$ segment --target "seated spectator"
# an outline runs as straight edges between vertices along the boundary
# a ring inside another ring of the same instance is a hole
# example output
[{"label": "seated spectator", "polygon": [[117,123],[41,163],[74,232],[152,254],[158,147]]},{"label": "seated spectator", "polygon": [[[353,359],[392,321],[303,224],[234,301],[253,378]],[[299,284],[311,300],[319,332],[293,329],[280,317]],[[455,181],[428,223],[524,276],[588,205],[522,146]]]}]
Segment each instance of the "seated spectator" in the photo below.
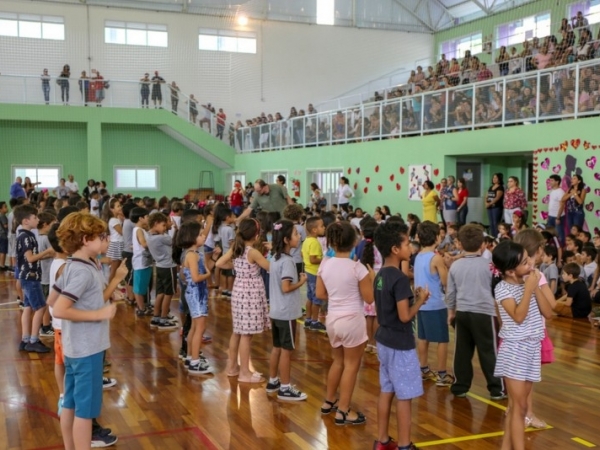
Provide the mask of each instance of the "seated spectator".
[{"label": "seated spectator", "polygon": [[421,66],[417,66],[417,72],[414,77],[414,83],[417,84],[421,83],[421,81],[425,79],[425,74]]},{"label": "seated spectator", "polygon": [[534,67],[539,70],[546,68],[549,64],[552,59],[552,55],[548,52],[548,48],[546,46],[542,46],[540,52],[535,55],[532,60]]},{"label": "seated spectator", "polygon": [[477,81],[483,81],[488,80],[493,78],[493,75],[492,71],[488,69],[486,63],[481,63],[481,67],[477,74]]},{"label": "seated spectator", "polygon": [[553,116],[559,114],[560,110],[559,104],[556,96],[556,92],[554,88],[551,88],[548,92],[548,94],[544,94],[543,92],[540,92],[540,115],[543,117]]},{"label": "seated spectator", "polygon": [[450,86],[456,86],[459,84],[460,80],[460,66],[456,58],[452,58],[450,66],[448,72],[448,79],[450,83]]},{"label": "seated spectator", "polygon": [[512,47],[511,49],[510,56],[510,73],[512,74],[516,74],[521,72],[522,70],[522,62],[520,54],[517,53],[516,47]]},{"label": "seated spectator", "polygon": [[510,60],[510,56],[507,51],[505,46],[500,46],[499,53],[495,60],[495,61],[499,66],[499,70],[500,76],[508,75],[509,71],[509,65],[508,61]]},{"label": "seated spectator", "polygon": [[345,132],[346,126],[344,116],[342,112],[338,111],[336,115],[333,118],[332,126],[333,134],[333,139],[338,140],[345,139]]},{"label": "seated spectator", "polygon": [[416,74],[414,70],[413,69],[410,73],[409,79],[407,80],[407,84],[409,84],[409,85],[417,82],[416,79]]}]

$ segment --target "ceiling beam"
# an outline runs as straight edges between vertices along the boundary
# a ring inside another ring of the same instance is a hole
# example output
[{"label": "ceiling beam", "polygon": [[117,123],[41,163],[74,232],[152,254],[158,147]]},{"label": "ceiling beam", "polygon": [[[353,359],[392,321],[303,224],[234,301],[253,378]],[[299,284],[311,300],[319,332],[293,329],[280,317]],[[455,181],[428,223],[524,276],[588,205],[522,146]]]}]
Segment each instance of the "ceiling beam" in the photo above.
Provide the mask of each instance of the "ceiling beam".
[{"label": "ceiling beam", "polygon": [[427,23],[419,17],[416,13],[412,11],[401,3],[399,0],[393,0],[393,2],[397,4],[402,9],[405,11],[414,18],[431,32],[435,32],[435,30],[432,25]]},{"label": "ceiling beam", "polygon": [[[492,11],[484,4],[483,4],[478,0],[471,0],[472,2],[473,3],[481,9],[486,15],[490,15]],[[486,1],[484,0],[483,0],[484,2]]]}]

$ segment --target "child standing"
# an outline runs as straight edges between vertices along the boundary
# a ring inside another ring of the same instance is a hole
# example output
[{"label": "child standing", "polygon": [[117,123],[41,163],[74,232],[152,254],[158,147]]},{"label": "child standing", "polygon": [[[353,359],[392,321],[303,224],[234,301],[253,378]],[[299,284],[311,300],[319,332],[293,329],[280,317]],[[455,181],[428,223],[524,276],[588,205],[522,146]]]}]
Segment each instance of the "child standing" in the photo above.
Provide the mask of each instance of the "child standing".
[{"label": "child standing", "polygon": [[319,320],[319,311],[323,303],[316,295],[316,287],[317,273],[323,257],[323,250],[317,238],[325,235],[325,229],[323,221],[320,217],[311,217],[306,222],[306,231],[307,237],[302,246],[302,256],[304,264],[304,269],[307,276],[307,289],[306,318],[304,324],[304,328],[313,331],[319,331],[324,332],[326,328]]},{"label": "child standing", "polygon": [[[292,251],[299,246],[301,237],[294,223],[289,220],[280,220],[273,225],[273,246],[272,250],[273,258],[270,264],[270,308],[269,315],[271,319],[273,347],[270,358],[269,381],[266,388],[267,392],[278,392],[278,400],[299,401],[307,399],[307,395],[290,384],[291,356],[296,346],[296,329],[297,319],[302,317],[300,288],[306,281],[306,274],[298,275],[296,266],[291,255]],[[277,375],[279,370],[280,379]]]},{"label": "child standing", "polygon": [[172,255],[173,251],[171,235],[167,234],[168,217],[159,212],[150,215],[148,219],[149,232],[146,236],[148,249],[156,264],[156,296],[154,308],[154,314],[149,327],[161,330],[172,330],[177,328],[178,324],[174,321],[174,317],[170,315],[170,309],[171,299],[176,290],[177,270]]},{"label": "child standing", "polygon": [[196,220],[183,223],[177,235],[177,246],[184,249],[182,257],[181,271],[186,282],[185,293],[185,298],[192,322],[187,337],[187,355],[185,360],[189,375],[196,376],[207,374],[213,371],[206,359],[201,354],[202,337],[206,327],[206,319],[208,315],[208,294],[207,281],[211,276],[210,271],[205,268],[203,260],[198,252],[198,248],[204,245],[205,237],[201,233],[201,226]]},{"label": "child standing", "polygon": [[21,316],[22,334],[22,340],[19,346],[19,351],[24,351],[42,353],[46,353],[51,350],[39,341],[38,335],[40,328],[46,304],[41,283],[41,268],[40,261],[53,255],[53,251],[50,247],[43,252],[39,252],[37,239],[32,230],[36,230],[39,220],[37,216],[37,210],[33,205],[26,204],[15,207],[14,219],[21,227],[17,237],[16,246],[18,277],[23,293],[24,308]]},{"label": "child standing", "polygon": [[[423,395],[423,385],[412,326],[413,319],[423,304],[427,301],[429,294],[427,288],[418,290],[414,300],[408,277],[399,269],[401,261],[410,259],[411,251],[408,236],[408,229],[405,225],[395,222],[389,222],[380,226],[374,234],[375,244],[384,259],[384,264],[377,275],[373,284],[375,301],[379,325],[376,336],[380,369],[379,373],[381,390],[378,403],[378,438],[375,446],[376,450],[392,450],[398,448],[404,450],[411,450],[416,448],[411,441],[411,400]],[[397,399],[397,423],[399,436],[397,445],[389,436],[389,419],[394,395]]]},{"label": "child standing", "polygon": [[295,263],[298,276],[305,271],[304,270],[302,256],[302,245],[306,238],[306,232],[301,223],[304,211],[300,205],[296,204],[292,204],[286,206],[283,212],[283,218],[292,221],[300,237],[299,245],[290,249],[290,255]]},{"label": "child standing", "polygon": [[[213,226],[213,230],[218,224],[217,232],[223,254],[227,253],[227,252],[233,243],[235,238],[235,233],[233,226],[236,218],[231,209],[224,207],[218,209],[219,217],[216,218]],[[223,297],[231,297],[231,292],[233,285],[234,276],[232,267],[221,269],[221,278],[220,283]]]},{"label": "child standing", "polygon": [[[54,214],[47,212],[42,212],[38,214],[39,223],[37,227],[38,233],[37,237],[38,243],[38,251],[43,252],[51,247],[48,237],[48,233],[52,224],[56,222],[56,217]],[[49,294],[50,276],[50,267],[52,263],[52,257],[48,256],[40,261],[42,275],[41,279],[42,289],[45,298],[47,299]],[[51,317],[47,307],[44,307],[44,314],[42,320],[42,325],[40,331],[40,337],[51,337],[55,335],[51,323]]]},{"label": "child standing", "polygon": [[260,267],[269,271],[269,263],[261,253],[253,247],[260,232],[259,222],[254,219],[245,219],[240,222],[233,247],[217,261],[217,267],[226,267],[232,259],[236,274],[232,292],[231,303],[233,330],[229,345],[229,357],[226,370],[227,376],[238,376],[238,381],[248,383],[260,383],[264,381],[260,374],[250,370],[250,344],[254,334],[259,334],[270,327],[265,289],[260,273]]},{"label": "child standing", "polygon": [[499,349],[494,376],[504,378],[512,406],[508,412],[503,443],[503,448],[525,448],[525,426],[527,414],[527,398],[532,388],[533,382],[541,381],[541,342],[544,337],[544,328],[541,315],[547,318],[552,317],[552,310],[542,293],[538,298],[540,275],[539,271],[532,269],[530,261],[523,246],[511,241],[503,241],[493,251],[493,263],[502,276],[494,278],[492,285],[502,322],[502,326],[499,335],[503,339]]},{"label": "child standing", "polygon": [[111,281],[120,265],[122,258],[122,254],[124,247],[122,224],[121,218],[122,216],[122,210],[120,201],[116,198],[111,198],[109,202],[104,205],[103,216],[102,218],[107,222],[110,236],[110,240],[107,255],[110,260],[110,271],[109,282]]},{"label": "child standing", "polygon": [[469,223],[460,228],[458,238],[464,251],[464,256],[452,264],[449,271],[446,298],[449,322],[455,327],[455,349],[453,365],[456,379],[450,390],[456,397],[465,398],[471,386],[473,375],[472,357],[476,348],[481,368],[487,382],[487,387],[492,399],[497,400],[505,398],[504,387],[501,379],[493,375],[496,363],[497,347],[496,310],[493,296],[489,288],[493,279],[489,260],[479,254],[486,247],[482,227]]},{"label": "child standing", "polygon": [[65,265],[61,275],[54,285],[49,301],[56,318],[62,319],[62,339],[65,369],[63,409],[61,415],[61,426],[65,448],[89,448],[92,434],[92,419],[99,416],[102,404],[102,376],[104,351],[110,347],[109,320],[113,318],[116,312],[116,305],[104,302],[104,279],[101,268],[94,262],[102,251],[103,243],[107,238],[105,222],[89,214],[75,213],[64,219],[57,231],[60,246],[68,254],[73,255]]},{"label": "child standing", "polygon": [[148,213],[145,208],[137,207],[130,212],[130,219],[135,226],[132,235],[132,241],[133,255],[132,259],[133,277],[133,291],[137,306],[136,315],[139,317],[153,315],[153,309],[150,305],[147,298],[152,280],[152,258],[149,252],[146,239],[148,226]]},{"label": "child standing", "polygon": [[[421,246],[421,250],[415,259],[414,268],[414,287],[419,288],[429,288],[430,296],[428,303],[421,308],[418,313],[418,350],[423,380],[434,380],[437,386],[450,386],[455,380],[453,376],[447,373],[447,354],[449,338],[448,321],[448,310],[445,303],[443,290],[446,286],[448,270],[442,257],[434,251],[439,243],[439,226],[432,222],[426,221],[419,224],[417,228],[417,233]],[[437,373],[429,368],[428,361],[429,342],[437,342]]]},{"label": "child standing", "polygon": [[133,243],[132,241],[134,224],[131,222],[130,217],[131,211],[137,206],[132,202],[128,202],[123,205],[122,212],[124,219],[122,228],[123,246],[122,259],[125,260],[126,266],[128,270],[128,274],[125,278],[127,298],[127,303],[131,306],[135,305],[135,300],[133,292],[133,270],[132,266],[133,250]]},{"label": "child standing", "polygon": [[0,271],[5,271],[6,258],[8,251],[8,231],[9,233],[8,220],[7,215],[8,209],[7,205],[5,201],[0,201]]}]

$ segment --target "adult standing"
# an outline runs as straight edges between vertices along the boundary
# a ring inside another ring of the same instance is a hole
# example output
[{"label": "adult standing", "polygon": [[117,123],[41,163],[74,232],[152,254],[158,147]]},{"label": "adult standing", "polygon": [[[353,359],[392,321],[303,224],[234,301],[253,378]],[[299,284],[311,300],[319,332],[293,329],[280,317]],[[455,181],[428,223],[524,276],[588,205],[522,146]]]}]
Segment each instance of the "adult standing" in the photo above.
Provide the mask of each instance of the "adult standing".
[{"label": "adult standing", "polygon": [[504,194],[504,223],[513,224],[513,214],[516,210],[520,210],[525,214],[525,223],[526,221],[527,202],[524,191],[520,188],[518,176],[509,176],[506,191]]},{"label": "adult standing", "polygon": [[103,82],[104,78],[100,73],[100,72],[95,69],[91,70],[95,75],[93,78],[94,81],[92,82],[93,86],[93,97],[96,103],[96,107],[102,107],[101,103],[105,97],[104,88],[108,87],[108,83]]},{"label": "adult standing", "polygon": [[27,198],[28,197],[32,194],[31,193],[35,191],[36,187],[36,186],[41,184],[41,182],[32,183],[30,178],[26,176],[23,185],[23,187],[26,193]]},{"label": "adult standing", "polygon": [[67,63],[63,68],[57,80],[57,84],[61,87],[61,99],[64,105],[68,105],[69,101],[69,93],[70,85],[69,81],[70,73],[70,67]]},{"label": "adult standing", "polygon": [[140,81],[141,108],[149,108],[149,104],[150,88],[151,81],[148,73],[145,73],[143,78]]},{"label": "adult standing", "polygon": [[80,78],[78,81],[79,88],[82,99],[85,106],[87,106],[90,99],[89,97],[90,85],[89,77],[87,77],[86,71],[82,71],[81,74]]},{"label": "adult standing", "polygon": [[437,213],[440,202],[439,194],[434,190],[434,183],[430,180],[424,181],[422,186],[424,190],[422,197],[423,213],[423,222],[428,221],[435,223],[437,223]]},{"label": "adult standing", "polygon": [[48,69],[45,68],[41,77],[43,94],[44,94],[44,100],[46,105],[48,105],[50,100],[50,76],[48,73]]},{"label": "adult standing", "polygon": [[286,185],[286,181],[287,183],[286,177],[280,174],[280,175],[277,176],[275,181],[278,184],[283,188],[285,196],[288,197],[289,197],[288,191]]},{"label": "adult standing", "polygon": [[98,187],[97,189],[96,183],[94,179],[89,179],[87,182],[86,186],[83,191],[83,197],[88,201],[90,201],[91,197],[91,196],[94,192],[98,192]]},{"label": "adult standing", "polygon": [[223,132],[225,127],[226,121],[226,115],[221,107],[220,109],[219,107],[219,111],[216,116],[217,124],[217,132],[216,137],[220,139],[223,139]]},{"label": "adult standing", "polygon": [[569,230],[575,225],[576,225],[582,228],[585,220],[584,203],[586,195],[585,185],[581,176],[577,174],[574,174],[571,179],[571,185],[568,192],[564,194],[562,200],[566,214],[568,230]]},{"label": "adult standing", "polygon": [[496,237],[498,233],[498,225],[502,220],[504,200],[504,194],[503,173],[495,173],[492,177],[492,184],[488,189],[485,203],[488,215],[490,234],[494,237]]},{"label": "adult standing", "polygon": [[79,190],[78,182],[74,180],[74,176],[71,174],[68,175],[68,180],[65,184],[65,186],[69,189],[69,193],[73,193],[77,194]]},{"label": "adult standing", "polygon": [[68,198],[70,190],[66,185],[66,180],[62,177],[59,182],[59,186],[57,186],[54,190],[55,197],[59,199]]},{"label": "adult standing", "polygon": [[199,121],[199,125],[202,129],[203,128],[203,124],[207,122],[208,126],[209,134],[211,131],[211,122],[212,108],[211,103],[206,104],[208,105],[201,105],[204,110],[204,117]]},{"label": "adult standing", "polygon": [[26,198],[27,196],[26,192],[22,185],[23,180],[21,180],[23,179],[19,176],[15,178],[15,182],[11,185],[10,192],[10,197],[11,199],[22,198]]},{"label": "adult standing", "polygon": [[349,200],[354,197],[354,193],[350,187],[348,178],[344,176],[341,176],[339,186],[337,191],[338,201],[338,207],[346,213],[348,213]]},{"label": "adult standing", "polygon": [[457,222],[459,226],[466,225],[466,218],[468,214],[468,201],[469,193],[467,188],[465,179],[461,177],[457,181],[457,192],[458,198],[457,205]]},{"label": "adult standing", "polygon": [[152,82],[152,98],[154,105],[155,110],[158,103],[158,107],[162,108],[162,95],[161,84],[165,83],[165,79],[160,76],[158,71],[155,71],[153,76],[151,80]]},{"label": "adult standing", "polygon": [[451,225],[455,223],[457,218],[458,196],[458,192],[455,186],[455,180],[454,176],[448,176],[446,186],[442,188],[441,197],[443,207],[442,212],[444,220],[447,226]]},{"label": "adult standing", "polygon": [[271,212],[277,212],[282,215],[286,206],[293,203],[282,186],[278,184],[267,184],[263,179],[258,179],[254,184],[254,195],[250,204],[237,219],[238,224],[242,220],[250,215],[252,211],[259,208],[264,211]]},{"label": "adult standing", "polygon": [[172,81],[170,85],[169,86],[171,98],[171,102],[172,112],[177,115],[180,88],[177,85],[175,81]]},{"label": "adult standing", "polygon": [[319,208],[320,209],[327,205],[325,201],[324,203],[324,198],[321,191],[319,187],[316,183],[312,182],[310,186],[312,192],[310,200],[311,202],[311,206],[315,206]]},{"label": "adult standing", "polygon": [[233,189],[230,194],[230,205],[231,209],[236,216],[239,216],[242,212],[243,208],[244,196],[244,191],[240,180],[235,180]]},{"label": "adult standing", "polygon": [[563,198],[565,194],[564,190],[560,188],[561,178],[559,175],[554,174],[549,177],[550,189],[548,208],[548,217],[546,225],[548,227],[554,227],[557,232],[559,241],[562,246],[564,242],[564,228],[561,223],[561,219],[563,216],[564,207]]}]

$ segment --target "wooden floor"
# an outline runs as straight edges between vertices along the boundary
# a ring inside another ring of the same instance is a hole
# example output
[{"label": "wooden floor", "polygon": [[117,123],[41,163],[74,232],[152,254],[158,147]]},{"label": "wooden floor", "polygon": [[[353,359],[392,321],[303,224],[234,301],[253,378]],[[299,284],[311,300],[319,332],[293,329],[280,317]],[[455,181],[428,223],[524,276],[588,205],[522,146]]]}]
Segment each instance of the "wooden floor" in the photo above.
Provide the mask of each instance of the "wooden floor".
[{"label": "wooden floor", "polygon": [[[189,378],[176,356],[179,346],[179,332],[151,332],[147,319],[136,319],[132,308],[121,304],[111,326],[110,375],[118,380],[117,386],[104,392],[104,400],[100,423],[118,435],[120,449],[371,449],[376,435],[376,404],[378,393],[378,364],[376,356],[365,354],[352,404],[367,415],[367,425],[357,427],[336,427],[333,422],[333,415],[322,417],[319,408],[323,398],[326,373],[330,362],[328,341],[325,336],[300,330],[300,342],[292,368],[292,381],[310,396],[306,402],[286,403],[266,394],[264,387],[243,385],[225,376],[226,348],[231,328],[228,302],[212,299],[208,331],[215,341],[203,350],[218,371],[213,376]],[[600,445],[600,332],[586,322],[556,319],[547,324],[556,349],[557,362],[543,368],[543,381],[535,386],[535,410],[552,428],[527,433],[529,449],[581,449]],[[0,323],[3,340],[0,350],[0,449],[62,449],[59,422],[56,414],[57,392],[53,372],[53,353],[41,356],[17,352],[20,334],[19,311],[14,303],[14,281],[2,272],[0,276]],[[455,399],[446,388],[439,388],[430,382],[425,385],[425,395],[413,403],[413,439],[420,448],[486,450],[500,448],[505,402],[489,402],[482,375],[476,371],[474,386],[467,399]],[[253,359],[258,372],[267,373],[271,334],[265,333],[253,341]],[[390,435],[397,436],[393,425]],[[173,301],[174,313],[179,304]]]}]

